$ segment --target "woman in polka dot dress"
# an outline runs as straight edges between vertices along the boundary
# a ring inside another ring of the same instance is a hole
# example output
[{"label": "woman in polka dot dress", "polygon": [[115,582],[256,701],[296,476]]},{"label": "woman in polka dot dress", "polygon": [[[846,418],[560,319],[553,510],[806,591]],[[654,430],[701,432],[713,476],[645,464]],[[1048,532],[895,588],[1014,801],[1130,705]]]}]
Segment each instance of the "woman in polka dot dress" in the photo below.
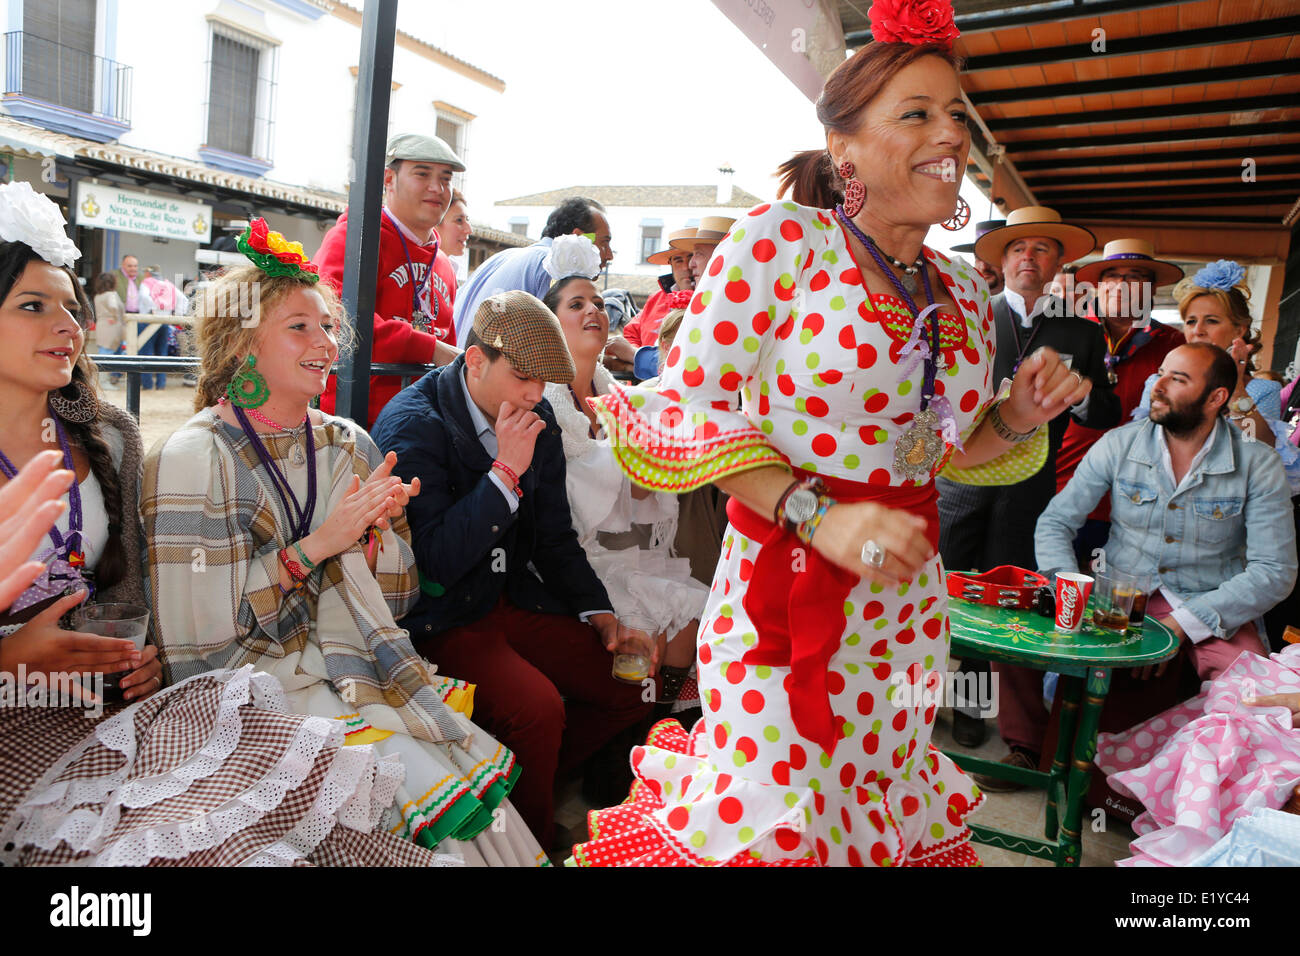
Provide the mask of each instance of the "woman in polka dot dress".
[{"label": "woman in polka dot dress", "polygon": [[[929,744],[936,701],[922,690],[930,673],[946,674],[948,633],[933,476],[948,465],[959,433],[966,449],[950,464],[1000,469],[1013,481],[1042,465],[1042,440],[1012,444],[984,414],[991,406],[992,319],[986,286],[971,270],[921,246],[927,227],[951,215],[969,144],[956,72],[945,44],[882,41],[878,38],[835,71],[819,103],[829,150],[798,155],[784,169],[797,201],[761,205],[742,218],[718,247],[699,285],[656,390],[620,387],[595,403],[627,474],[647,487],[682,492],[713,480],[731,495],[728,531],[696,643],[704,717],[689,734],[674,721],[661,722],[631,757],[636,777],[628,803],[590,814],[591,840],[575,848],[573,863],[596,865],[977,865],[965,820],[981,796],[966,776]],[[1046,350],[1023,364],[996,425],[1017,439],[1087,392],[1054,355]],[[907,273],[885,272],[853,230],[877,236],[881,248],[925,260],[923,282],[939,308],[916,316],[896,285]],[[927,406],[934,415],[935,459],[896,472],[895,449]],[[828,179],[827,151],[836,166],[849,159],[866,187],[866,204],[851,221],[828,209],[844,186]],[[788,493],[798,494],[816,477],[820,520],[788,523],[774,521]]]}]

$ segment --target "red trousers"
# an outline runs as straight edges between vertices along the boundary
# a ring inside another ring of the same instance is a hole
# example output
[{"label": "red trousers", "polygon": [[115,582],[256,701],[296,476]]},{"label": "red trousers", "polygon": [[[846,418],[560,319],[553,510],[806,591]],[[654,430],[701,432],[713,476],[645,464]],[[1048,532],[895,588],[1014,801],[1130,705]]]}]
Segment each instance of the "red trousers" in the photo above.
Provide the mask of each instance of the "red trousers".
[{"label": "red trousers", "polygon": [[[1213,680],[1245,650],[1258,654],[1264,653],[1254,622],[1247,622],[1225,639],[1210,637],[1198,644],[1186,641],[1161,678],[1138,679],[1129,669],[1113,671],[1111,687],[1106,699],[1100,725],[1102,732],[1121,732],[1180,702],[1177,688],[1182,657],[1187,654],[1201,681]],[[1049,715],[1043,703],[1043,671],[995,662],[992,666],[998,675],[998,731],[1006,743],[1041,753]],[[1160,593],[1151,595],[1146,611],[1147,616],[1164,617],[1170,614],[1169,606]]]},{"label": "red trousers", "polygon": [[476,684],[473,720],[513,750],[522,772],[510,798],[545,850],[551,848],[555,776],[578,767],[618,733],[649,716],[653,704],[642,700],[642,687],[615,680],[611,674],[613,659],[592,627],[573,617],[525,611],[503,602],[479,621],[427,638],[414,637],[416,649],[448,675]]}]

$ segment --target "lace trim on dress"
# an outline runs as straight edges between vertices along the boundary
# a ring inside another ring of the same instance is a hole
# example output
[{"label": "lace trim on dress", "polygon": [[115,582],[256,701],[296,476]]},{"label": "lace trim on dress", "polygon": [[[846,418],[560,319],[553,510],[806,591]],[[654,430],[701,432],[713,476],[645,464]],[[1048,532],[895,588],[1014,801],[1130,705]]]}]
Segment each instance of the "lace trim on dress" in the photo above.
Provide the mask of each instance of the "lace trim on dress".
[{"label": "lace trim on dress", "polygon": [[[154,859],[176,859],[220,845],[234,834],[256,824],[308,778],[324,750],[333,749],[330,771],[310,810],[287,837],[263,851],[288,862],[312,851],[337,823],[363,831],[371,830],[393,800],[405,772],[398,758],[377,758],[371,746],[343,747],[343,728],[339,722],[319,717],[305,717],[272,771],[227,802],[182,822],[171,822],[110,838],[124,807],[148,807],[185,791],[193,781],[214,773],[239,743],[242,724],[237,709],[248,702],[250,685],[265,703],[283,696],[269,675],[253,674],[250,665],[236,671],[199,675],[172,688],[214,677],[224,683],[216,728],[203,748],[179,767],[146,781],[134,781],[117,791],[135,761],[135,733],[121,734],[124,726],[134,727],[135,706],[115,716],[102,742],[97,733],[76,748],[44,777],[51,780],[96,742],[124,754],[124,766],[86,787],[69,787],[66,782],[47,787],[20,806],[13,818],[23,831],[17,839],[7,833],[5,841],[52,850],[65,841],[72,849],[93,854],[85,863],[96,865],[143,865]],[[86,803],[102,803],[98,811],[84,807]],[[89,792],[101,792],[99,799],[86,799]]]}]

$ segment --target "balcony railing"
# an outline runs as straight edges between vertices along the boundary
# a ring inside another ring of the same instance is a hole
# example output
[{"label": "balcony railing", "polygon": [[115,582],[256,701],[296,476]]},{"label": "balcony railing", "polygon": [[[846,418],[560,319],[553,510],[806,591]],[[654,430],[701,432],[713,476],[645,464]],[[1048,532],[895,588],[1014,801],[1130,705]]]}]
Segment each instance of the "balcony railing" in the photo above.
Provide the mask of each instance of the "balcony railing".
[{"label": "balcony railing", "polygon": [[22,31],[5,32],[5,61],[4,92],[6,96],[18,95],[130,128],[132,67]]}]

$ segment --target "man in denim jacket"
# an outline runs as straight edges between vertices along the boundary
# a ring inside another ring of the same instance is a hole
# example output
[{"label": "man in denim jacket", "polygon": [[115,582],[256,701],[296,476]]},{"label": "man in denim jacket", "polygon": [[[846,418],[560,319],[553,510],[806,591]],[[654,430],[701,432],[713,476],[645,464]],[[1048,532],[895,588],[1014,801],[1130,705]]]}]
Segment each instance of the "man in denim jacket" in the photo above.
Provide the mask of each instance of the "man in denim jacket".
[{"label": "man in denim jacket", "polygon": [[[1043,574],[1078,570],[1072,540],[1101,497],[1110,492],[1113,524],[1104,555],[1108,567],[1144,576],[1154,582],[1146,613],[1155,616],[1181,640],[1202,680],[1212,680],[1244,650],[1267,653],[1255,620],[1290,592],[1298,570],[1289,488],[1281,460],[1271,447],[1225,419],[1226,404],[1236,383],[1236,371],[1230,354],[1206,343],[1182,345],[1166,355],[1153,390],[1149,419],[1109,431],[1091,448],[1062,492],[1055,497],[1037,522],[1035,540],[1037,563]],[[1041,671],[995,664],[999,673],[1000,700],[999,731],[1013,751],[1004,763],[1036,767],[1048,718],[1041,699]],[[1161,677],[1168,662],[1138,675]]]}]

